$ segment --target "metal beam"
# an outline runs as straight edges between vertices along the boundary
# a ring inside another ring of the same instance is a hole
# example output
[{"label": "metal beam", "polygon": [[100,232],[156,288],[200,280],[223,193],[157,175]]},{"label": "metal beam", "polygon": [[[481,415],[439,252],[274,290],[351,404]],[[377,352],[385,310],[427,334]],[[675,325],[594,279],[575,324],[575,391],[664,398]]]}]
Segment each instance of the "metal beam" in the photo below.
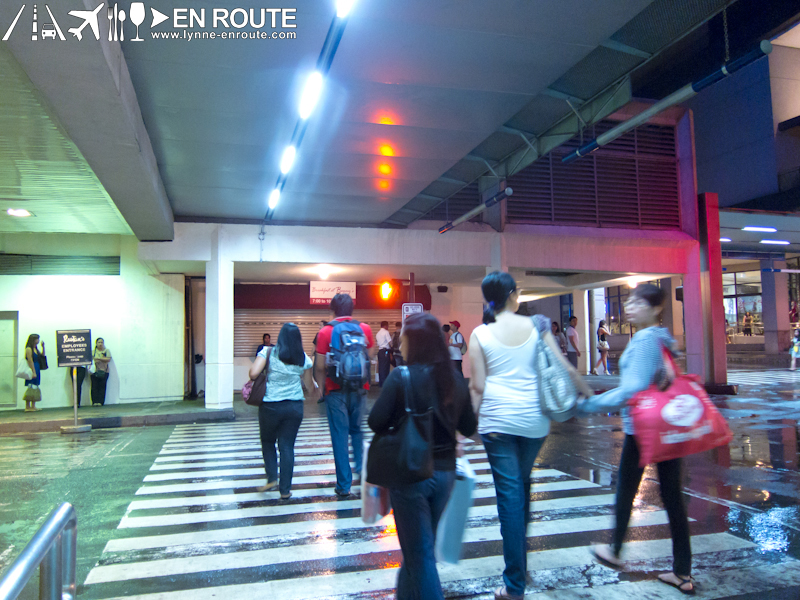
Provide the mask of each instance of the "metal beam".
[{"label": "metal beam", "polygon": [[609,39],[599,45],[601,46],[610,49],[646,59],[650,58],[652,54],[611,39]]}]

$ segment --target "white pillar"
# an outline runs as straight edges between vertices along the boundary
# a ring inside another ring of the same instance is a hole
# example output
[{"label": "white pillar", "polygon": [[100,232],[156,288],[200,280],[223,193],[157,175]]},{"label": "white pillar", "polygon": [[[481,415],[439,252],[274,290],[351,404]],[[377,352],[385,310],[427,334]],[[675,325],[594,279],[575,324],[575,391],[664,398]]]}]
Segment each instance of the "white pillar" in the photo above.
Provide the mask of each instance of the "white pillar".
[{"label": "white pillar", "polygon": [[590,330],[588,296],[587,290],[577,290],[573,292],[573,316],[577,317],[578,321],[576,329],[579,337],[579,349],[581,355],[578,360],[578,371],[582,374],[587,374],[591,367],[587,368],[590,362]]},{"label": "white pillar", "polygon": [[597,337],[596,333],[599,327],[600,320],[606,320],[606,311],[605,288],[592,289],[592,308],[591,313],[592,317],[592,321],[589,328],[589,344],[591,360],[588,366],[590,372],[601,356],[597,348]]},{"label": "white pillar", "polygon": [[219,227],[212,236],[211,260],[206,264],[206,293],[205,386],[205,407],[211,409],[230,409],[233,405],[234,374],[233,357],[233,262],[225,258],[224,237]]},{"label": "white pillar", "polygon": [[699,375],[703,382],[707,381],[708,372],[705,359],[706,345],[704,322],[704,307],[702,290],[703,276],[700,264],[700,249],[699,244],[687,252],[687,271],[683,279],[683,307],[684,317],[687,372]]}]

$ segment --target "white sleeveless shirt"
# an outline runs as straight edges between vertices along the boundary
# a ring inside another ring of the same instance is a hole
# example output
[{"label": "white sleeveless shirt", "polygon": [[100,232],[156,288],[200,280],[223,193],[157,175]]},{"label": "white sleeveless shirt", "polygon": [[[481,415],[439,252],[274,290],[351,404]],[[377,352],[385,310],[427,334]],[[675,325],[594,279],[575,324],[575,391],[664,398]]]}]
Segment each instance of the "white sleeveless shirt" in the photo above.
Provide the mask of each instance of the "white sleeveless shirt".
[{"label": "white sleeveless shirt", "polygon": [[537,374],[534,368],[534,352],[538,334],[534,328],[528,339],[520,346],[512,347],[504,345],[496,338],[487,325],[481,325],[473,331],[480,344],[486,363],[486,381],[479,413],[479,423],[478,430],[479,434],[502,433],[529,438],[543,438],[549,433],[550,421],[542,415],[538,399]]}]

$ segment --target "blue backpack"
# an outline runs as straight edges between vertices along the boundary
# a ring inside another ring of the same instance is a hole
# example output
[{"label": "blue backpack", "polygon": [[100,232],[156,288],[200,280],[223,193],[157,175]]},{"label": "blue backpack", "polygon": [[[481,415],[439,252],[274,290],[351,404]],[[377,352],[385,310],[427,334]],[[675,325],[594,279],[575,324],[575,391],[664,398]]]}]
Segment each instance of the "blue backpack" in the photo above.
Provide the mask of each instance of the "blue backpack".
[{"label": "blue backpack", "polygon": [[326,356],[326,364],[327,376],[343,390],[360,390],[370,380],[370,363],[367,353],[367,340],[359,322],[352,320],[334,321],[327,323],[333,327],[329,351]]}]

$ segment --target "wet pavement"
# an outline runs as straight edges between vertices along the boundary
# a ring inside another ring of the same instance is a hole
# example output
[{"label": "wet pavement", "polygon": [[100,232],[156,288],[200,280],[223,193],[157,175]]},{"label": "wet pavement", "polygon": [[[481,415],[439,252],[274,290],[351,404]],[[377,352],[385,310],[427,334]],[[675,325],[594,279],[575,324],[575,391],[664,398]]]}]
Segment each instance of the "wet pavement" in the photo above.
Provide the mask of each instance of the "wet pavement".
[{"label": "wet pavement", "polygon": [[[217,598],[390,598],[400,557],[391,516],[370,527],[361,522],[358,494],[342,501],[333,496],[333,467],[322,407],[309,402],[298,443],[292,500],[281,503],[277,493],[258,493],[255,488],[264,483],[254,413],[239,410],[236,422],[93,431],[87,435],[29,434],[0,438],[0,566],[7,567],[54,506],[65,500],[75,504],[79,517],[79,598],[135,598],[166,600]],[[685,497],[691,522],[694,568],[699,598],[800,599],[800,497],[797,424],[800,419],[800,371],[738,371],[729,380],[740,385],[739,396],[714,398],[735,433],[730,446],[684,460]],[[671,547],[666,517],[661,509],[655,472],[648,467],[637,499],[627,548],[628,570],[622,574],[593,563],[587,549],[589,542],[610,540],[615,473],[623,439],[618,417],[598,415],[575,423],[555,425],[537,460],[529,541],[529,598],[679,598],[680,592],[654,580],[657,573],[671,569]],[[461,563],[439,568],[446,596],[489,599],[500,582],[502,552],[491,476],[482,447],[477,443],[468,454],[478,480]],[[21,597],[38,597],[35,580]]]}]

